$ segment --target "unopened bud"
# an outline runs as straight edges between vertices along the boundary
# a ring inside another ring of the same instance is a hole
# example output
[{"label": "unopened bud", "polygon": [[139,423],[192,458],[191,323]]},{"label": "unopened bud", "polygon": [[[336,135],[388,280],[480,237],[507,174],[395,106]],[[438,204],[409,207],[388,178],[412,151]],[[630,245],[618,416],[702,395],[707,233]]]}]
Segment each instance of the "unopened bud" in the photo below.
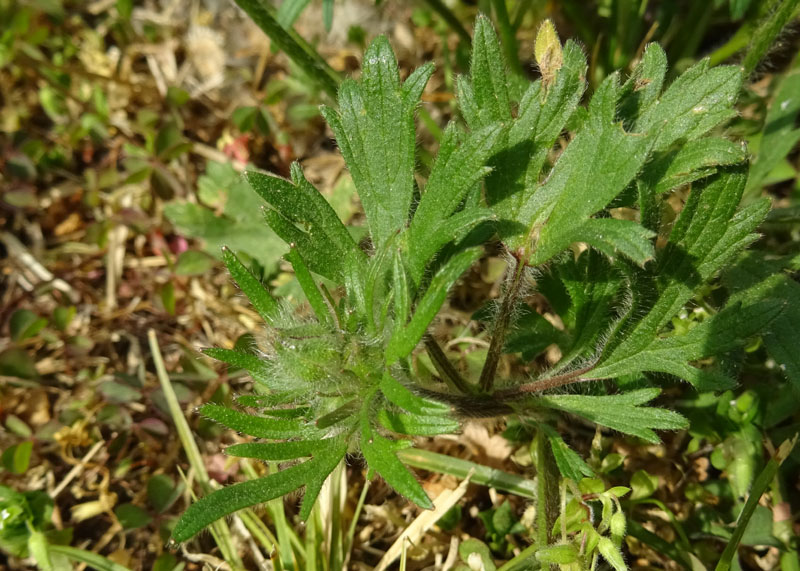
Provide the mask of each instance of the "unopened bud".
[{"label": "unopened bud", "polygon": [[541,72],[544,84],[547,85],[551,84],[555,77],[558,70],[562,67],[563,59],[562,47],[554,26],[551,20],[547,19],[540,26],[536,38],[534,46],[534,55]]}]

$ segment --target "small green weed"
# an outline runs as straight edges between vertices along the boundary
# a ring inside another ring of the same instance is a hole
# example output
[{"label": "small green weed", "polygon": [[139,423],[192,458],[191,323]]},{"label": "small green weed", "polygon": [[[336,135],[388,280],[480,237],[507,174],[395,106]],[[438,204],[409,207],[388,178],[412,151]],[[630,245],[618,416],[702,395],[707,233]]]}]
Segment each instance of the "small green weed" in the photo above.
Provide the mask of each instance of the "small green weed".
[{"label": "small green weed", "polygon": [[[252,171],[245,178],[262,201],[266,224],[289,245],[288,259],[314,315],[301,317],[275,298],[229,248],[222,251],[227,268],[269,327],[264,342],[245,349],[208,349],[208,355],[252,374],[258,393],[238,398],[239,409],[210,403],[200,408],[201,415],[262,441],[228,447],[229,455],[272,462],[302,461],[266,476],[214,491],[191,506],[175,526],[173,540],[184,541],[226,514],[306,488],[300,515],[307,520],[325,480],[347,455],[361,452],[369,467],[399,493],[424,509],[433,503],[401,459],[413,436],[432,436],[459,430],[459,418],[518,415],[535,432],[534,453],[538,477],[535,553],[539,562],[593,566],[600,555],[617,570],[626,568],[619,548],[627,526],[620,502],[627,489],[606,490],[587,463],[561,438],[553,423],[562,413],[657,444],[656,430],[687,429],[688,421],[676,412],[651,406],[665,378],[679,378],[705,393],[735,386],[734,370],[726,358],[778,318],[784,303],[774,295],[782,277],[767,275],[708,300],[708,284],[757,238],[755,231],[769,210],[769,200],[758,198],[739,208],[749,175],[744,147],[719,135],[714,129],[735,115],[733,105],[742,87],[742,68],[698,62],[666,86],[667,56],[658,44],[649,44],[629,77],[608,74],[583,107],[588,62],[581,48],[571,40],[562,45],[549,21],[540,29],[535,51],[542,78],[523,87],[505,71],[510,66],[491,23],[481,16],[475,26],[470,73],[457,81],[458,108],[463,119],[447,125],[426,184],[417,182],[415,111],[434,66],[425,64],[401,82],[395,57],[386,37],[378,37],[365,52],[360,80],[347,79],[338,88],[338,108],[323,107],[322,112],[335,135],[363,205],[369,235],[358,240],[295,163],[290,180]],[[481,311],[492,338],[479,375],[464,377],[428,330],[458,280],[498,238],[509,263],[502,298]],[[558,344],[562,358],[533,378],[502,378],[497,372],[502,353],[520,353],[526,362],[538,357],[550,342],[533,350],[525,340],[544,336]],[[564,324],[563,330],[534,316],[524,300],[535,285]],[[439,375],[429,382],[415,374],[414,356],[423,347]],[[596,521],[576,518],[586,501],[600,502],[602,517]],[[560,510],[559,474],[568,480],[574,509]],[[698,299],[706,310],[690,324],[674,319]],[[691,183],[691,191],[678,213],[666,199]]]}]

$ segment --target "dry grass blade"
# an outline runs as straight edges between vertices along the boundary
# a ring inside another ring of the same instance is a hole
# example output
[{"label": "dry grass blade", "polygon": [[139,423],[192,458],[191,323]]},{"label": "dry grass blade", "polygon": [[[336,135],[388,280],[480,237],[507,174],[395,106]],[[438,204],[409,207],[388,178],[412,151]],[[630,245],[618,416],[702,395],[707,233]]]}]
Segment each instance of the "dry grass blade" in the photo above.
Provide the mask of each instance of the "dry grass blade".
[{"label": "dry grass blade", "polygon": [[373,571],[384,571],[400,556],[407,542],[414,544],[420,541],[426,532],[465,495],[472,475],[472,470],[456,489],[442,491],[434,501],[434,509],[422,512],[402,533],[387,551]]}]

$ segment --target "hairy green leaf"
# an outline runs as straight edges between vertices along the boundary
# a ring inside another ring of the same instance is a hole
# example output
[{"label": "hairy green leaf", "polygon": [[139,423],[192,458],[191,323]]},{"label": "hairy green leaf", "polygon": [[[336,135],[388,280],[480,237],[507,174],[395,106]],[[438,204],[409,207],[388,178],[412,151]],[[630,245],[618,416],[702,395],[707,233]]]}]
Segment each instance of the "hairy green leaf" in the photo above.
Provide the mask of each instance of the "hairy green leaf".
[{"label": "hairy green leaf", "polygon": [[287,244],[294,245],[301,254],[310,270],[332,279],[341,279],[344,274],[344,260],[360,259],[364,256],[328,202],[305,178],[299,166],[295,162],[292,166],[292,182],[267,174],[252,171],[245,173],[250,186],[275,210],[265,210],[265,215],[270,226]]},{"label": "hairy green leaf", "polygon": [[661,94],[667,69],[667,56],[662,47],[655,43],[651,43],[646,46],[641,59],[622,88],[623,93],[618,110],[618,115],[624,122],[626,126],[632,125],[643,110],[652,104]]},{"label": "hairy green leaf", "polygon": [[[559,159],[546,183],[533,195],[523,209],[523,216],[531,221],[529,236],[538,235],[531,260],[536,265],[546,262],[574,242],[573,237],[592,215],[604,207],[632,181],[646,160],[651,146],[650,137],[626,133],[614,119],[619,88],[617,75],[612,75],[605,80],[595,93],[590,105],[589,116],[582,130],[578,133]],[[647,231],[630,234],[615,228],[617,241],[612,238],[612,250],[622,245],[627,253],[637,256],[639,262],[649,254],[644,243]],[[608,247],[608,241],[596,239],[604,248]]]},{"label": "hairy green leaf", "polygon": [[283,496],[305,485],[306,492],[300,517],[307,518],[323,482],[346,453],[346,445],[343,440],[333,439],[329,446],[321,448],[319,453],[313,458],[302,463],[258,479],[238,483],[218,490],[192,504],[181,517],[173,530],[172,539],[177,542],[185,541],[216,520],[239,510]]},{"label": "hairy green leaf", "polygon": [[263,383],[268,384],[269,372],[269,368],[266,362],[257,355],[240,351],[220,348],[208,348],[202,352],[212,358],[238,368],[246,370],[255,380]]},{"label": "hairy green leaf", "polygon": [[639,437],[649,442],[656,443],[660,441],[652,429],[676,430],[688,427],[688,421],[676,412],[656,408],[641,406],[655,398],[660,393],[660,389],[639,389],[622,394],[605,396],[569,395],[556,395],[540,397],[540,402],[546,406],[581,416],[601,425],[621,432]]},{"label": "hairy green leaf", "polygon": [[655,233],[632,221],[607,218],[586,220],[579,226],[564,234],[564,246],[576,242],[584,242],[602,252],[612,259],[621,254],[641,266],[654,257],[654,247],[653,240]]},{"label": "hairy green leaf", "polygon": [[397,413],[389,411],[386,409],[381,409],[378,414],[378,419],[383,426],[387,429],[400,434],[419,436],[433,436],[452,433],[458,430],[460,424],[451,418],[438,416],[421,416],[403,413]]},{"label": "hairy green leaf", "polygon": [[278,419],[252,415],[237,411],[221,405],[207,404],[199,408],[199,413],[208,418],[239,432],[260,438],[275,439],[285,439],[313,433],[314,429],[299,420],[293,419]]},{"label": "hairy green leaf", "polygon": [[403,327],[395,332],[391,338],[386,348],[385,359],[388,366],[411,353],[425,333],[428,326],[444,302],[451,287],[456,281],[480,256],[480,252],[475,250],[467,250],[453,256],[437,273],[433,278],[424,295],[420,300],[410,321]]},{"label": "hairy green leaf", "polygon": [[568,261],[559,265],[557,271],[558,276],[565,286],[571,300],[571,304],[565,316],[573,331],[573,336],[571,346],[557,366],[561,368],[579,357],[588,356],[595,351],[595,343],[602,331],[608,327],[611,316],[611,309],[622,284],[621,276],[616,274],[607,260],[595,252],[588,250],[580,255],[577,260]]},{"label": "hairy green leaf", "polygon": [[327,106],[322,108],[322,113],[333,131],[352,176],[365,212],[375,247],[379,248],[395,233],[404,228],[407,223],[414,191],[415,143],[414,112],[424,87],[433,71],[433,66],[429,64],[417,69],[401,86],[396,59],[387,38],[379,35],[364,53],[361,81],[345,80],[339,88],[339,112]]},{"label": "hairy green leaf", "polygon": [[658,199],[663,193],[711,175],[717,172],[719,166],[731,165],[745,161],[745,148],[723,138],[703,138],[688,142],[678,148],[662,154],[645,166],[638,182],[639,201],[642,224],[653,231],[658,230],[661,216]]},{"label": "hairy green leaf", "polygon": [[[515,313],[514,329],[508,334],[503,351],[509,353],[521,353],[523,360],[530,361],[552,344],[564,345],[568,340],[568,336],[556,328],[544,317],[526,305],[522,305]],[[474,315],[472,319],[478,319]]]},{"label": "hairy green leaf", "polygon": [[723,66],[711,67],[707,58],[694,65],[673,82],[660,98],[652,100],[640,113],[633,127],[633,132],[650,133],[655,137],[654,150],[664,150],[680,139],[691,140],[696,139],[723,121],[734,115],[733,105],[741,87],[742,81],[742,70],[734,66]]},{"label": "hairy green leaf", "polygon": [[540,429],[544,430],[550,444],[555,460],[560,472],[563,476],[572,480],[578,482],[585,477],[593,477],[595,472],[585,463],[577,453],[568,446],[557,432],[552,428],[546,425],[540,425]]},{"label": "hairy green leaf", "polygon": [[407,446],[408,442],[389,440],[373,430],[370,420],[369,406],[374,397],[374,393],[367,399],[360,415],[361,437],[361,446],[362,452],[370,468],[374,470],[385,479],[387,483],[399,493],[424,509],[433,509],[433,504],[416,479],[397,457],[396,451]]},{"label": "hairy green leaf", "polygon": [[688,142],[677,149],[662,156],[648,164],[641,177],[652,186],[652,191],[657,195],[694,181],[714,173],[718,166],[732,165],[744,161],[746,157],[744,146],[722,138],[712,137],[699,139]]},{"label": "hairy green leaf", "polygon": [[476,20],[473,37],[473,49],[470,68],[472,82],[471,86],[474,106],[479,111],[473,122],[468,122],[473,129],[488,126],[511,119],[511,110],[508,90],[506,64],[503,57],[499,41],[490,20],[484,16],[479,16]]},{"label": "hairy green leaf", "polygon": [[290,250],[286,258],[292,265],[297,279],[303,291],[310,306],[321,323],[329,325],[333,323],[333,319],[329,310],[328,306],[312,276],[302,256],[295,247],[290,247]]},{"label": "hairy green leaf", "polygon": [[423,397],[415,394],[391,375],[387,372],[383,376],[380,383],[380,390],[388,401],[410,413],[419,416],[448,414],[451,411],[449,406],[434,400]]},{"label": "hairy green leaf", "polygon": [[[636,359],[637,355],[651,344],[667,323],[694,295],[695,290],[714,275],[756,236],[751,234],[766,214],[769,205],[760,201],[736,213],[745,180],[744,169],[740,167],[728,168],[696,184],[670,236],[669,243],[660,254],[654,273],[657,284],[649,299],[641,294],[644,302],[635,308],[636,317],[643,316],[635,321],[621,322],[605,349],[600,368],[592,372],[594,376],[608,364]],[[645,292],[648,288],[646,282],[640,282],[637,287]],[[691,367],[685,366],[684,372],[693,373]]]},{"label": "hairy green leaf", "polygon": [[[453,239],[454,232],[445,226],[451,216],[463,202],[465,196],[490,170],[485,165],[501,133],[501,126],[494,125],[475,131],[465,137],[461,137],[455,124],[451,123],[446,130],[437,158],[409,228],[407,250],[410,268],[414,282],[419,283],[427,264],[445,243]],[[483,216],[475,216],[471,222],[481,220]]]},{"label": "hairy green leaf", "polygon": [[610,358],[588,374],[588,378],[618,377],[647,371],[669,373],[691,382],[700,390],[710,390],[728,387],[718,383],[733,384],[718,374],[708,373],[687,364],[705,357],[720,354],[745,343],[749,337],[761,331],[780,313],[783,303],[777,300],[753,301],[746,292],[736,296],[723,311],[697,325],[685,334],[656,338],[647,346],[635,354],[624,358]]},{"label": "hairy green leaf", "polygon": [[521,99],[517,116],[511,123],[489,164],[493,168],[486,181],[486,191],[487,201],[501,221],[500,231],[503,236],[512,237],[517,226],[509,223],[526,224],[519,214],[532,191],[536,189],[548,153],[570,117],[576,109],[585,89],[586,60],[580,47],[569,40],[563,49],[563,62],[555,77],[553,84],[544,89],[540,81],[532,83]]},{"label": "hairy green leaf", "polygon": [[224,262],[230,274],[248,298],[255,309],[266,323],[271,323],[276,316],[279,310],[279,305],[270,294],[263,284],[245,267],[234,253],[226,247],[223,247],[222,252]]}]

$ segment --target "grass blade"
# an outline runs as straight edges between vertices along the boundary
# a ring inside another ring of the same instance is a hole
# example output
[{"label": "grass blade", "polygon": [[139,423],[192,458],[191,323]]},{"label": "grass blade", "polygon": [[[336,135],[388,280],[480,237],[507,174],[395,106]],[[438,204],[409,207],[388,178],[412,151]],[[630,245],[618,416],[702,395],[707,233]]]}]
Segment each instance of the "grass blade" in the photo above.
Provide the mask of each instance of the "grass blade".
[{"label": "grass blade", "polygon": [[[158,343],[155,330],[151,329],[148,332],[148,341],[159,381],[172,419],[175,425],[180,440],[196,478],[204,494],[211,493],[211,482],[201,454],[187,421],[181,408],[165,367]],[[243,564],[234,546],[232,535],[226,521],[218,521],[213,524],[214,534],[218,541],[218,545],[226,561],[235,569],[243,569]],[[176,541],[180,540],[172,538]]]}]

